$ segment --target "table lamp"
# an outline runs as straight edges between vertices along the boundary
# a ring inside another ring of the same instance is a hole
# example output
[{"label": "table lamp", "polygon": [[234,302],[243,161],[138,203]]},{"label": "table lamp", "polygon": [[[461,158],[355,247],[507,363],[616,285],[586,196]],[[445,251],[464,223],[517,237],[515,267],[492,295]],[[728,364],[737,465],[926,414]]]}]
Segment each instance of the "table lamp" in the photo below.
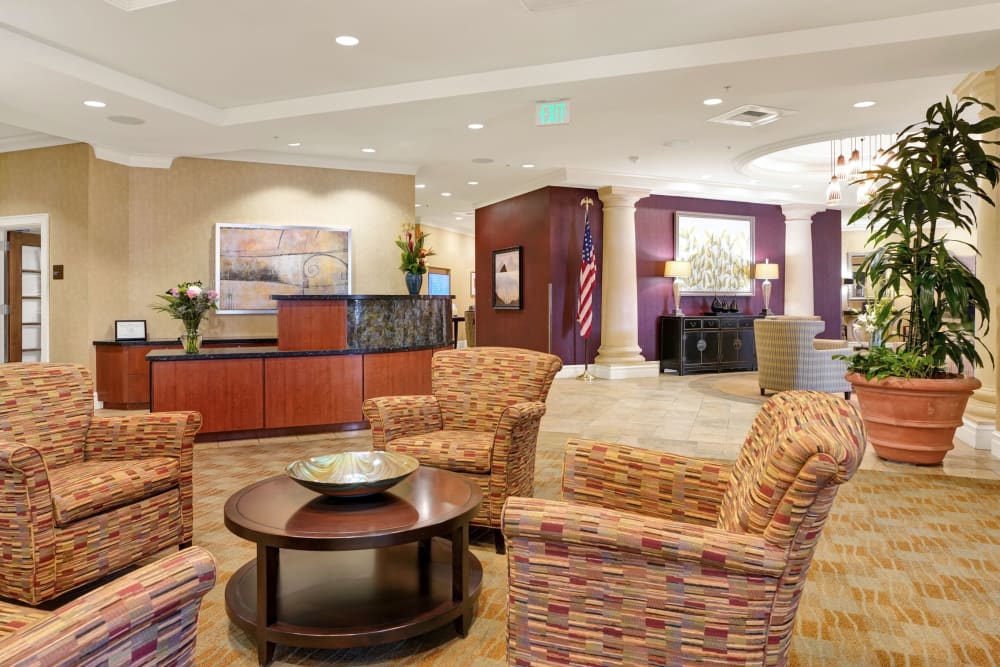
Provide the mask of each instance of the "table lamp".
[{"label": "table lamp", "polygon": [[686,261],[669,260],[665,262],[664,277],[673,278],[673,289],[674,303],[675,307],[672,314],[676,316],[683,316],[684,314],[680,305],[680,297],[681,283],[680,279],[689,277],[691,273],[691,267],[690,262]]},{"label": "table lamp", "polygon": [[770,279],[779,279],[779,272],[778,265],[769,263],[769,259],[765,259],[765,263],[755,264],[754,279],[763,279],[762,290],[764,305],[762,313],[765,316],[773,314],[769,309],[769,304],[771,292],[771,288]]}]

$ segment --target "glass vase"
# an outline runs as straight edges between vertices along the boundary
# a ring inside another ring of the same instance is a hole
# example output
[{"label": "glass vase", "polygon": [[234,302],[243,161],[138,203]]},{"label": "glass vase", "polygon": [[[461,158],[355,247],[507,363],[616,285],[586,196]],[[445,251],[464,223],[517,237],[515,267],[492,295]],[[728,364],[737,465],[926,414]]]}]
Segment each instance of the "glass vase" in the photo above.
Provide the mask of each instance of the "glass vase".
[{"label": "glass vase", "polygon": [[200,348],[202,341],[202,336],[197,329],[189,329],[179,338],[186,354],[197,354],[200,352]]}]

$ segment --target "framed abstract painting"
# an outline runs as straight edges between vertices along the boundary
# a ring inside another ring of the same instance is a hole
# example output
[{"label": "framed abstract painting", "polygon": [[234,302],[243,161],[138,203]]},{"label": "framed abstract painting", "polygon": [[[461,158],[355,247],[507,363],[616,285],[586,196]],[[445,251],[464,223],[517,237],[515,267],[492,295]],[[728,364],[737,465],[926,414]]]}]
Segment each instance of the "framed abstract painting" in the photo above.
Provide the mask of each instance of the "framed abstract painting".
[{"label": "framed abstract painting", "polygon": [[279,294],[349,294],[351,286],[351,238],[349,229],[329,227],[279,226],[218,223],[215,230],[215,282],[219,297],[219,314],[267,314],[276,312],[276,304],[270,295]]},{"label": "framed abstract painting", "polygon": [[523,290],[521,271],[522,247],[517,246],[493,251],[492,256],[493,261],[492,304],[494,309],[518,310],[522,308]]}]

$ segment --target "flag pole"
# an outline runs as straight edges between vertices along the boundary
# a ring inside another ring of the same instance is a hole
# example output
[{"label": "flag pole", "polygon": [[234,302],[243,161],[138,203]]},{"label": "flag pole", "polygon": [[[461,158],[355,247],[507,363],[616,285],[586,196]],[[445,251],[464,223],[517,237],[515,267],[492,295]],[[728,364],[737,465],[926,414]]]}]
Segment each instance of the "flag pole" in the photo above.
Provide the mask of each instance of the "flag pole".
[{"label": "flag pole", "polygon": [[[588,382],[592,382],[594,380],[594,376],[589,371],[589,355],[588,351],[589,333],[584,338],[584,357],[585,365],[584,372],[577,376],[577,380]],[[579,204],[585,208],[585,219],[589,218],[589,209],[593,204],[593,200],[589,197],[584,197]],[[579,321],[576,322],[579,326]]]}]

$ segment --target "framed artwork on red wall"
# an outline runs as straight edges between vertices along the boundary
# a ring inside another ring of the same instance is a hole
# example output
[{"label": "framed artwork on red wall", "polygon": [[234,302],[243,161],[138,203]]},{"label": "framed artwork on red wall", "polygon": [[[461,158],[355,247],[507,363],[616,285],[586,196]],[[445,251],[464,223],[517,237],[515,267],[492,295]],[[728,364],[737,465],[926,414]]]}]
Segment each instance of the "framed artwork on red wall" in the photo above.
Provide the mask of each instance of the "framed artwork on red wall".
[{"label": "framed artwork on red wall", "polygon": [[521,245],[498,250],[494,250],[492,254],[493,262],[492,301],[493,308],[499,310],[518,310],[522,309],[523,285],[520,273],[522,249]]}]

